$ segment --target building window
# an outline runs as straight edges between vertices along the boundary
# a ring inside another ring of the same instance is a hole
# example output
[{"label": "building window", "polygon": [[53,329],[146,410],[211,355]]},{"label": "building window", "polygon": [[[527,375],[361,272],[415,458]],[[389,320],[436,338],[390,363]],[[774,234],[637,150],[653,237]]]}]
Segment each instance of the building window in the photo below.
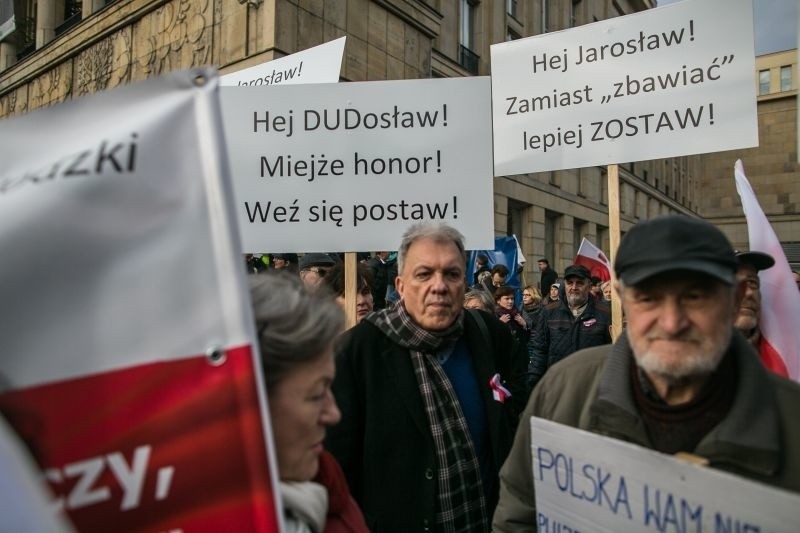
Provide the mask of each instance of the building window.
[{"label": "building window", "polygon": [[549,18],[551,9],[550,8],[550,0],[541,0],[541,23],[542,33],[546,33],[550,31]]},{"label": "building window", "polygon": [[[14,38],[12,41],[16,44],[17,60],[20,60],[36,51],[36,2],[32,0],[24,0],[19,11],[15,9],[15,20],[16,28]],[[17,11],[19,16],[16,15]]]},{"label": "building window", "polygon": [[764,95],[769,93],[770,87],[770,74],[769,70],[761,70],[759,73],[759,95]]},{"label": "building window", "polygon": [[509,199],[508,204],[507,225],[506,232],[507,236],[515,235],[517,238],[520,245],[525,237],[524,233],[524,229],[526,221],[526,210],[528,206],[525,204]]},{"label": "building window", "polygon": [[579,248],[583,238],[588,232],[588,222],[580,219],[575,218],[573,221],[573,249],[576,254]]},{"label": "building window", "polygon": [[516,40],[521,38],[521,36],[516,32],[510,28],[507,29],[506,42]]},{"label": "building window", "polygon": [[791,66],[782,66],[780,70],[780,91],[787,91],[791,90],[792,81],[792,77]]},{"label": "building window", "polygon": [[478,0],[461,0],[460,5],[460,31],[459,64],[472,74],[478,74],[479,56],[473,51],[476,45],[475,32]]},{"label": "building window", "polygon": [[[557,213],[549,211],[546,211],[545,216],[545,240],[544,253],[543,257],[547,258],[554,269],[557,269],[557,263],[558,259],[556,254],[557,244],[556,239],[560,225],[561,216]],[[550,288],[544,288],[544,290],[548,290]]]},{"label": "building window", "polygon": [[461,0],[460,21],[460,44],[465,47],[471,50],[475,49],[475,21],[478,1],[470,0]]},{"label": "building window", "polygon": [[78,23],[82,18],[82,2],[79,0],[66,0],[64,11],[64,21],[54,29],[55,36],[59,36]]},{"label": "building window", "polygon": [[516,0],[506,0],[506,4],[507,14],[511,15],[512,17],[517,18],[518,10],[518,1]]},{"label": "building window", "polygon": [[572,0],[570,4],[570,14],[569,18],[570,22],[570,27],[576,27],[578,24],[578,17],[577,12],[582,0]]}]

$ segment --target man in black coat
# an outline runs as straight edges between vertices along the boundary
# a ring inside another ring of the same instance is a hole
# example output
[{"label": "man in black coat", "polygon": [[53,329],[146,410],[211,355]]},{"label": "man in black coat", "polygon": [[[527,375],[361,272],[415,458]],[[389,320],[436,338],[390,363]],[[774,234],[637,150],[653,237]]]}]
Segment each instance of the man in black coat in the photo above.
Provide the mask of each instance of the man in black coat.
[{"label": "man in black coat", "polygon": [[526,354],[524,347],[514,342],[507,328],[486,312],[462,310],[466,265],[462,234],[443,224],[416,224],[407,231],[399,248],[396,287],[401,299],[397,304],[367,317],[347,333],[339,351],[333,391],[342,414],[342,422],[327,431],[326,447],[340,462],[354,496],[364,512],[367,523],[372,531],[399,532],[431,530],[488,531],[498,495],[497,473],[511,446],[519,409],[524,405]]},{"label": "man in black coat", "polygon": [[531,390],[551,366],[579,349],[611,343],[610,331],[611,319],[608,305],[591,297],[589,293],[591,273],[582,265],[570,265],[565,271],[565,277],[561,287],[560,299],[545,306],[539,318],[531,344],[532,356],[529,371],[529,383]]},{"label": "man in black coat", "polygon": [[368,259],[366,263],[367,268],[371,274],[373,282],[372,287],[372,292],[374,309],[379,310],[386,307],[386,297],[387,287],[389,280],[389,267],[387,259],[390,253],[386,251],[375,252],[375,256]]},{"label": "man in black coat", "polygon": [[545,258],[540,258],[537,263],[541,273],[540,282],[540,290],[543,296],[547,294],[553,284],[557,282],[558,276],[557,272],[549,266],[549,261]]}]

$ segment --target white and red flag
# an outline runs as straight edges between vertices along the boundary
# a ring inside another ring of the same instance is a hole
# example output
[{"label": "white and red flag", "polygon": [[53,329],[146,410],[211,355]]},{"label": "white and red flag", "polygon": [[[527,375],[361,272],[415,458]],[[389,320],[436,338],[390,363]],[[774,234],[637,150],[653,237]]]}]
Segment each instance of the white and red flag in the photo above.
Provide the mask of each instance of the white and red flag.
[{"label": "white and red flag", "polygon": [[0,413],[26,444],[55,497],[47,512],[62,509],[78,531],[216,532],[223,531],[277,532],[280,527],[276,473],[269,449],[269,426],[252,316],[232,206],[232,194],[222,136],[217,77],[211,69],[193,69],[87,97],[0,122],[0,249],[6,251],[0,265],[0,386]]},{"label": "white and red flag", "polygon": [[512,396],[511,392],[503,385],[500,375],[497,372],[489,381],[490,388],[492,389],[493,399],[500,403],[504,403],[506,399]]},{"label": "white and red flag", "polygon": [[741,160],[735,162],[735,183],[742,202],[748,228],[750,250],[770,254],[775,260],[775,265],[771,268],[759,272],[761,287],[761,312],[760,325],[762,337],[760,355],[767,367],[796,381],[800,381],[800,339],[797,328],[797,321],[800,314],[800,296],[788,262],[778,239],[759,203],[755,194],[745,174]]},{"label": "white and red flag", "polygon": [[603,281],[607,281],[611,279],[610,270],[610,263],[606,255],[590,241],[584,237],[582,240],[574,260],[575,264],[584,266],[590,271],[591,275],[599,278]]}]

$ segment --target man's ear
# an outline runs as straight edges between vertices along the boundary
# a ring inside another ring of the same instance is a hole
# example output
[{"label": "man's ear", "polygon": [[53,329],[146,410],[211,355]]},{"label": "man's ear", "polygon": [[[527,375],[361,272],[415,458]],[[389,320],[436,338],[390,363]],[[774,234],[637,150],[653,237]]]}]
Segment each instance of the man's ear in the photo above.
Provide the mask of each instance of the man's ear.
[{"label": "man's ear", "polygon": [[395,288],[400,297],[401,301],[403,299],[403,295],[404,285],[403,281],[400,275],[399,275],[395,277]]}]

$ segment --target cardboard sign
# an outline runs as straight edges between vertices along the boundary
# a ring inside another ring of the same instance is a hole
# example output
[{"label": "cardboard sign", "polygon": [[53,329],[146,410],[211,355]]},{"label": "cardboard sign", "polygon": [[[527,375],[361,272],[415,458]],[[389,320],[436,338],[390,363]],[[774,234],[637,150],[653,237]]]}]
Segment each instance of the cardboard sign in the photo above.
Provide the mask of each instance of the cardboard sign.
[{"label": "cardboard sign", "polygon": [[240,154],[230,160],[236,195],[236,211],[245,252],[361,251],[395,249],[408,225],[418,221],[443,221],[456,227],[465,235],[468,248],[490,248],[493,244],[493,211],[489,79],[483,78],[437,79],[275,87],[268,90],[252,88],[226,88],[222,90],[223,117],[229,152]]},{"label": "cardboard sign", "polygon": [[758,146],[755,86],[752,0],[687,0],[679,3],[557,32],[491,46],[495,172],[497,176],[645,160]]},{"label": "cardboard sign", "polygon": [[221,142],[217,79],[211,70],[196,69],[103,93],[0,122],[0,248],[10,251],[0,265],[0,336],[3,354],[0,412],[27,443],[56,497],[55,507],[64,509],[79,531],[278,531],[276,475],[267,458],[268,422],[258,360],[253,352],[255,334],[231,205],[230,185]]},{"label": "cardboard sign", "polygon": [[264,86],[321,83],[334,83],[339,81],[341,66],[345,46],[346,36],[309,49],[235,72],[221,76],[221,86]]},{"label": "cardboard sign", "polygon": [[679,459],[628,443],[573,428],[531,416],[533,475],[536,496],[537,526],[539,533],[574,531],[656,531],[732,533],[757,532],[795,532],[800,521],[800,495],[780,490],[714,469],[690,464]]}]

